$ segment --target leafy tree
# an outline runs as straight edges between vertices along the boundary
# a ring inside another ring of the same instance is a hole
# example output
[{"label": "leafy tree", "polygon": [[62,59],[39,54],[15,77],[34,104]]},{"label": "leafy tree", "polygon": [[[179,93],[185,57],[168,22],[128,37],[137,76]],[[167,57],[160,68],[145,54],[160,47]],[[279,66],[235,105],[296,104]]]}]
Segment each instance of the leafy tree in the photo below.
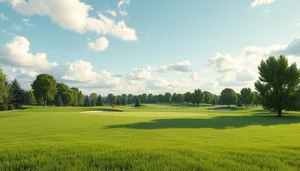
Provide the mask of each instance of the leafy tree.
[{"label": "leafy tree", "polygon": [[177,94],[176,98],[178,103],[183,103],[184,101],[184,99],[183,94]]},{"label": "leafy tree", "polygon": [[209,92],[205,91],[204,93],[204,97],[203,102],[207,104],[211,104],[213,97],[213,95]]},{"label": "leafy tree", "polygon": [[231,104],[236,104],[237,100],[237,98],[236,94],[233,89],[227,88],[226,88],[221,92],[221,96],[220,98],[222,102],[222,104],[227,105],[228,105],[229,108]]},{"label": "leafy tree", "polygon": [[117,104],[118,98],[117,96],[113,96],[112,104]]},{"label": "leafy tree", "polygon": [[24,102],[24,91],[21,87],[17,80],[18,79],[14,79],[10,85],[9,86],[9,103],[13,104],[16,107],[20,107]]},{"label": "leafy tree", "polygon": [[199,106],[201,105],[199,104],[203,102],[204,95],[200,89],[198,89],[194,91],[194,97],[195,103]]},{"label": "leafy tree", "polygon": [[133,104],[134,102],[132,93],[131,95],[130,93],[127,97],[127,104]]},{"label": "leafy tree", "polygon": [[287,58],[282,55],[277,59],[273,56],[269,57],[266,61],[262,60],[260,66],[258,67],[260,76],[258,81],[255,83],[255,87],[262,99],[262,104],[264,108],[276,111],[279,117],[282,116],[282,110],[299,110],[300,106],[300,92],[299,88],[300,80],[300,72],[295,62],[289,66]]},{"label": "leafy tree", "polygon": [[148,99],[147,103],[155,103],[154,96],[153,94],[148,94]]},{"label": "leafy tree", "polygon": [[254,92],[255,100],[254,98],[254,103],[256,106],[257,108],[258,105],[262,103],[262,99],[258,92]]},{"label": "leafy tree", "polygon": [[137,97],[135,103],[135,107],[140,107],[141,106],[141,102],[139,98],[140,97]]},{"label": "leafy tree", "polygon": [[91,105],[90,99],[89,96],[85,96],[84,103],[85,108],[86,107],[90,107]]},{"label": "leafy tree", "polygon": [[115,98],[113,94],[108,94],[107,99],[110,104],[115,104],[116,102],[115,100],[114,102]]},{"label": "leafy tree", "polygon": [[55,99],[54,105],[55,104],[57,106],[64,106],[62,99],[60,95],[61,94],[58,94]]},{"label": "leafy tree", "polygon": [[175,93],[173,93],[171,98],[171,102],[172,102],[176,103],[177,101],[177,94]]},{"label": "leafy tree", "polygon": [[123,98],[127,104],[127,98],[128,100],[127,94],[122,94],[122,96],[121,94],[122,100],[123,102]]},{"label": "leafy tree", "polygon": [[192,99],[192,93],[188,92],[187,91],[184,95],[184,102],[189,103],[187,104],[191,103]]},{"label": "leafy tree", "polygon": [[34,95],[33,91],[29,91],[25,93],[25,101],[24,99],[25,104],[30,105],[36,105],[37,104],[36,99]]},{"label": "leafy tree", "polygon": [[121,103],[122,105],[126,105],[127,103],[126,102],[126,98],[122,98],[122,102]]},{"label": "leafy tree", "polygon": [[163,94],[159,94],[157,98],[158,102],[161,103],[165,102],[165,96]]},{"label": "leafy tree", "polygon": [[90,94],[91,105],[94,106],[96,106],[96,104],[98,96],[96,93],[91,93],[93,94]]},{"label": "leafy tree", "polygon": [[66,106],[71,105],[73,96],[72,93],[72,91],[70,90],[64,92],[63,91],[61,95],[62,101],[65,107]]},{"label": "leafy tree", "polygon": [[35,81],[31,84],[33,90],[36,97],[42,99],[44,103],[44,106],[46,106],[46,102],[49,100],[50,101],[54,100],[54,98],[57,92],[56,85],[57,84],[56,81],[53,76],[46,74],[41,74],[39,75],[38,75]]},{"label": "leafy tree", "polygon": [[78,88],[73,87],[71,88],[72,94],[72,104],[71,102],[72,106],[78,106],[79,104],[79,98],[78,97],[80,92]]},{"label": "leafy tree", "polygon": [[141,102],[143,103],[147,103],[148,101],[148,95],[144,93],[144,95],[143,93],[140,97]]},{"label": "leafy tree", "polygon": [[214,96],[212,99],[212,105],[215,106],[217,104],[216,99]]},{"label": "leafy tree", "polygon": [[165,93],[165,102],[167,103],[171,103],[172,101],[172,97],[171,93],[167,93],[169,92]]},{"label": "leafy tree", "polygon": [[246,109],[250,103],[251,104],[252,104],[255,98],[255,96],[253,92],[252,92],[250,88],[243,88],[240,93],[240,100],[242,104],[246,105]]},{"label": "leafy tree", "polygon": [[6,76],[3,72],[1,68],[0,69],[0,104],[5,102],[5,100],[8,96],[8,88],[7,83]]},{"label": "leafy tree", "polygon": [[84,104],[84,100],[85,98],[82,92],[80,91],[79,90],[78,99],[78,104],[79,106],[83,106]]},{"label": "leafy tree", "polygon": [[121,97],[117,97],[117,100],[116,105],[119,106],[121,105]]},{"label": "leafy tree", "polygon": [[97,99],[97,101],[96,105],[99,106],[104,106],[103,100],[100,94]]},{"label": "leafy tree", "polygon": [[237,107],[242,107],[242,103],[241,98],[242,98],[240,94],[236,94],[237,98],[236,102],[237,102],[236,106],[237,104]]}]

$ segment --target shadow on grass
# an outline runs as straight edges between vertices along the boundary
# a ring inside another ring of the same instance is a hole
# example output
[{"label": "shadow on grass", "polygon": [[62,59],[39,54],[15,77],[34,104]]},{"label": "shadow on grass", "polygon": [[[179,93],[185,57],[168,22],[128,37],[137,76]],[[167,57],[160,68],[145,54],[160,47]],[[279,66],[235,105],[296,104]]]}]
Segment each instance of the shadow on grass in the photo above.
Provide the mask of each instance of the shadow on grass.
[{"label": "shadow on grass", "polygon": [[222,129],[239,128],[254,125],[268,126],[279,125],[284,125],[300,123],[300,117],[296,116],[286,116],[281,118],[273,116],[258,116],[252,115],[254,116],[222,116],[211,118],[184,118],[162,119],[156,119],[149,122],[141,122],[129,124],[117,125],[110,125],[105,128],[111,129],[118,128],[141,129],[147,130],[148,129],[156,129],[179,128],[205,128]]}]

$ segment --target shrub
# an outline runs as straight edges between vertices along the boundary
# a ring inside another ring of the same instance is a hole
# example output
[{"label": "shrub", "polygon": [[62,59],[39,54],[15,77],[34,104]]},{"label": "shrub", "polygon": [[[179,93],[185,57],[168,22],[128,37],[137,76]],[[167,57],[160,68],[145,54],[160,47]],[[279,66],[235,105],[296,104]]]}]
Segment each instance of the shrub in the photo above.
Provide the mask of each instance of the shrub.
[{"label": "shrub", "polygon": [[7,104],[0,104],[0,111],[4,111],[8,110],[8,108]]},{"label": "shrub", "polygon": [[15,108],[13,104],[8,104],[7,107],[8,110],[14,110]]}]

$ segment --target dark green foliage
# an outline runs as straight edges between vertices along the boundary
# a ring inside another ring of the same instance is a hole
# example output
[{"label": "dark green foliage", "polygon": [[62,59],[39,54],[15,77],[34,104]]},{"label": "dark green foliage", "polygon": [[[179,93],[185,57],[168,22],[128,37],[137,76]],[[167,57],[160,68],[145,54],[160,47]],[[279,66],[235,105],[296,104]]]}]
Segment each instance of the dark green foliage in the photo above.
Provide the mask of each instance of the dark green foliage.
[{"label": "dark green foliage", "polygon": [[121,105],[121,97],[117,97],[116,105],[119,106]]},{"label": "dark green foliage", "polygon": [[127,104],[133,104],[134,102],[133,95],[131,94],[130,93],[127,97]]},{"label": "dark green foliage", "polygon": [[137,97],[135,103],[135,107],[140,107],[141,106],[141,102],[139,98],[140,97]]},{"label": "dark green foliage", "polygon": [[214,106],[217,104],[216,99],[217,98],[213,97],[211,105],[212,104]]},{"label": "dark green foliage", "polygon": [[160,103],[164,103],[165,101],[165,96],[163,94],[159,94],[157,97],[157,101]]},{"label": "dark green foliage", "polygon": [[242,104],[246,105],[246,109],[250,103],[251,104],[252,104],[255,98],[255,96],[253,92],[252,92],[250,88],[243,88],[240,93],[240,95],[239,99]]},{"label": "dark green foliage", "polygon": [[96,93],[92,93],[91,95],[90,93],[90,98],[91,104],[92,106],[96,106],[97,104],[98,95]]},{"label": "dark green foliage", "polygon": [[8,110],[14,110],[15,109],[15,105],[13,104],[8,104],[7,107]]},{"label": "dark green foliage", "polygon": [[165,101],[163,102],[170,103],[172,102],[172,97],[171,93],[165,93]]},{"label": "dark green foliage", "polygon": [[53,76],[46,74],[42,74],[38,75],[35,81],[31,85],[34,92],[36,98],[38,99],[42,99],[44,103],[44,106],[46,106],[46,102],[49,100],[50,101],[54,100],[55,96],[57,92],[56,83],[57,85],[56,81]]},{"label": "dark green foliage", "polygon": [[79,106],[83,106],[84,104],[84,99],[85,99],[83,94],[80,90],[79,92],[78,97],[78,104]]},{"label": "dark green foliage", "polygon": [[12,104],[16,107],[22,107],[20,106],[24,103],[25,95],[24,91],[20,86],[20,85],[16,79],[14,79],[10,85],[9,83],[9,90],[8,103]]},{"label": "dark green foliage", "polygon": [[262,99],[258,92],[254,92],[255,100],[254,98],[254,103],[256,106],[257,108],[258,105],[262,103]]},{"label": "dark green foliage", "polygon": [[262,104],[264,108],[277,112],[278,116],[282,116],[282,110],[300,110],[300,92],[299,88],[300,78],[300,72],[295,62],[289,66],[287,58],[285,56],[281,56],[278,58],[271,56],[265,61],[263,60],[258,68],[259,70],[259,76],[260,74],[259,80],[255,83],[255,87],[259,94],[262,99]]},{"label": "dark green foliage", "polygon": [[103,100],[101,95],[99,95],[97,99],[97,101],[96,105],[99,106],[104,106]]},{"label": "dark green foliage", "polygon": [[0,111],[4,111],[8,110],[8,108],[7,104],[0,104]]},{"label": "dark green foliage", "polygon": [[107,99],[110,104],[114,104],[117,102],[113,100],[116,100],[113,94],[108,94],[108,95]]},{"label": "dark green foliage", "polygon": [[54,105],[55,104],[57,106],[63,106],[64,105],[62,99],[60,95],[58,94],[55,99]]},{"label": "dark green foliage", "polygon": [[237,107],[242,107],[243,103],[242,105],[241,97],[242,98],[240,94],[237,94],[237,105],[236,103]]},{"label": "dark green foliage", "polygon": [[198,90],[195,90],[193,95],[194,97],[193,96],[194,100],[194,103],[198,105],[199,107],[201,102],[202,104],[204,96],[204,95],[200,89],[196,89]]},{"label": "dark green foliage", "polygon": [[71,90],[72,98],[71,105],[74,106],[78,106],[79,104],[79,100],[78,95],[79,97],[80,92],[78,88],[72,87]]},{"label": "dark green foliage", "polygon": [[122,105],[126,105],[127,103],[126,104],[126,99],[124,98],[122,98],[122,102],[121,103]]},{"label": "dark green foliage", "polygon": [[213,97],[213,95],[209,92],[205,91],[204,93],[203,102],[206,104],[211,104]]},{"label": "dark green foliage", "polygon": [[145,104],[148,102],[148,95],[145,93],[141,95],[140,98],[141,102]]},{"label": "dark green foliage", "polygon": [[227,105],[228,105],[229,108],[231,104],[236,104],[237,100],[237,98],[236,94],[233,89],[227,88],[226,88],[221,92],[221,96],[220,99],[222,102],[222,104]]},{"label": "dark green foliage", "polygon": [[84,103],[85,108],[86,107],[90,107],[91,105],[90,99],[89,96],[85,96]]},{"label": "dark green foliage", "polygon": [[192,102],[192,94],[193,93],[187,92],[183,95],[184,97],[184,102],[188,103],[188,104]]},{"label": "dark green foliage", "polygon": [[25,98],[24,103],[28,105],[36,105],[37,104],[36,99],[34,95],[33,91],[27,91],[29,92],[25,92]]},{"label": "dark green foliage", "polygon": [[6,98],[8,97],[8,88],[7,83],[6,76],[3,72],[1,68],[0,69],[0,104],[4,103]]}]

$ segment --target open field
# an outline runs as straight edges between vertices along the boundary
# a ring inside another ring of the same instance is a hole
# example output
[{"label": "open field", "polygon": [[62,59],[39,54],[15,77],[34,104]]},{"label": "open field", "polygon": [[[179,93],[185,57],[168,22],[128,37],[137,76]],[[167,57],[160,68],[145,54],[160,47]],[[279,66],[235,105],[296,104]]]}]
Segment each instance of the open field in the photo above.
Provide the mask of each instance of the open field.
[{"label": "open field", "polygon": [[23,111],[0,112],[0,170],[250,170],[300,170],[300,113],[290,113],[281,118],[276,117],[255,107],[249,109],[241,108],[235,108],[231,111],[218,111],[208,110],[209,106],[196,107],[185,105],[148,105],[138,109],[126,107],[116,108],[125,112],[80,113],[84,111],[102,110],[104,108],[83,108],[31,107]]}]

